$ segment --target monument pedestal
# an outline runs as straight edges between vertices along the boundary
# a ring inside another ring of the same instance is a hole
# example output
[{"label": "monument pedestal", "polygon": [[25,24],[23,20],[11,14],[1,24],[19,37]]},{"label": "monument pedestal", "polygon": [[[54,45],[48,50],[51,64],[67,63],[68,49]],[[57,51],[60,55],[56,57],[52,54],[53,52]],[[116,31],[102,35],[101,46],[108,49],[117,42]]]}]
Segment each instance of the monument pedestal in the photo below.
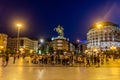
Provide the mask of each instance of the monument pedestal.
[{"label": "monument pedestal", "polygon": [[69,40],[68,42],[67,38],[60,36],[56,37],[55,36],[52,40],[52,43],[54,51],[55,52],[58,54],[63,54],[64,52],[68,52],[69,50]]}]

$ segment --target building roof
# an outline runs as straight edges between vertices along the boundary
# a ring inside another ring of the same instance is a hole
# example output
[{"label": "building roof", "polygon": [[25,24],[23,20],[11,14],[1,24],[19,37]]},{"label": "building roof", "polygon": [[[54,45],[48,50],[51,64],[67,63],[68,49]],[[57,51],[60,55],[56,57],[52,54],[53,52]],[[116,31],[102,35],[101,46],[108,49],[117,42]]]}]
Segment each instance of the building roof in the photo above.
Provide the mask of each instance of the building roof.
[{"label": "building roof", "polygon": [[[103,25],[101,26],[105,26],[103,27],[108,26],[118,27],[119,25],[112,22],[102,22],[98,23]],[[89,29],[93,29],[96,28],[97,24],[92,24],[94,25],[91,25]]]}]

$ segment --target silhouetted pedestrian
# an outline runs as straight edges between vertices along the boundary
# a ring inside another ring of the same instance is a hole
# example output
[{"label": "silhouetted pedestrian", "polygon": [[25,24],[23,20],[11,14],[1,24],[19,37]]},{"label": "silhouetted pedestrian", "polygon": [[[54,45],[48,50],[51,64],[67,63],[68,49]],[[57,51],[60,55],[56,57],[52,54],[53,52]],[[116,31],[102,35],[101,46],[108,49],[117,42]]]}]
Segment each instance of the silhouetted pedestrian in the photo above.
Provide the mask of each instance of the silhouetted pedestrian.
[{"label": "silhouetted pedestrian", "polygon": [[6,54],[6,67],[8,65],[9,59],[9,54]]},{"label": "silhouetted pedestrian", "polygon": [[4,55],[2,55],[2,66],[5,66],[6,56]]},{"label": "silhouetted pedestrian", "polygon": [[14,53],[13,60],[13,64],[15,64],[16,59],[16,55]]}]

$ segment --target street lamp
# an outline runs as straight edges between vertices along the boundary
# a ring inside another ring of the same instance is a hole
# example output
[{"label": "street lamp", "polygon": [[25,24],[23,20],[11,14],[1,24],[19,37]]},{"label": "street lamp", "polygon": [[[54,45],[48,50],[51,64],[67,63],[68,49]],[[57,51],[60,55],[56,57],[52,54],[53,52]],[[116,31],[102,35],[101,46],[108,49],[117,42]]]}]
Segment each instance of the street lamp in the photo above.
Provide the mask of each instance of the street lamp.
[{"label": "street lamp", "polygon": [[89,51],[87,50],[85,50],[85,54],[88,54]]},{"label": "street lamp", "polygon": [[[99,28],[99,34],[100,34],[100,32],[103,27],[101,23],[97,23],[96,25],[98,30]],[[98,39],[100,51],[101,54],[101,35],[99,35],[98,34]]]},{"label": "street lamp", "polygon": [[80,41],[79,39],[76,40],[78,44]]},{"label": "street lamp", "polygon": [[97,28],[100,29],[102,28],[102,24],[98,23],[97,24]]},{"label": "street lamp", "polygon": [[0,49],[3,49],[5,47],[1,46],[0,45]]},{"label": "street lamp", "polygon": [[0,53],[3,51],[4,54],[4,46],[0,46]]},{"label": "street lamp", "polygon": [[116,56],[115,52],[117,49],[117,47],[115,46],[111,46],[110,49],[112,50],[113,54],[113,59],[114,61]]},{"label": "street lamp", "polygon": [[19,50],[19,40],[20,30],[22,26],[22,24],[18,24],[16,25],[18,29],[17,36],[17,54]]},{"label": "street lamp", "polygon": [[44,43],[44,39],[40,39],[40,43]]},{"label": "street lamp", "polygon": [[44,41],[45,41],[42,37],[39,41],[39,46],[38,53],[41,54],[44,52]]},{"label": "street lamp", "polygon": [[80,53],[80,40],[78,39],[76,40],[78,44],[78,53]]},{"label": "street lamp", "polygon": [[110,49],[112,50],[116,50],[116,46],[111,46]]}]

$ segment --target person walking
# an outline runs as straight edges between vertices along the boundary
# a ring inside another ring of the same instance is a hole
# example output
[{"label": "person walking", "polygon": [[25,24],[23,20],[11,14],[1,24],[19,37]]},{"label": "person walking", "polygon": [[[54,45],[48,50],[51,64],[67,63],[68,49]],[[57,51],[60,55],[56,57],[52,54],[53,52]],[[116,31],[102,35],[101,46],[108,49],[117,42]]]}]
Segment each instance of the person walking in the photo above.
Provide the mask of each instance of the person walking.
[{"label": "person walking", "polygon": [[16,59],[16,55],[14,53],[13,60],[13,64],[15,64]]},{"label": "person walking", "polygon": [[90,66],[90,58],[88,54],[86,57],[86,63],[87,61],[86,65],[87,67],[87,65]]},{"label": "person walking", "polygon": [[8,65],[9,59],[9,54],[6,54],[6,67]]},{"label": "person walking", "polygon": [[100,56],[98,54],[97,60],[98,66],[96,67],[100,67]]},{"label": "person walking", "polygon": [[2,55],[2,66],[5,66],[5,61],[6,59],[5,55]]}]

